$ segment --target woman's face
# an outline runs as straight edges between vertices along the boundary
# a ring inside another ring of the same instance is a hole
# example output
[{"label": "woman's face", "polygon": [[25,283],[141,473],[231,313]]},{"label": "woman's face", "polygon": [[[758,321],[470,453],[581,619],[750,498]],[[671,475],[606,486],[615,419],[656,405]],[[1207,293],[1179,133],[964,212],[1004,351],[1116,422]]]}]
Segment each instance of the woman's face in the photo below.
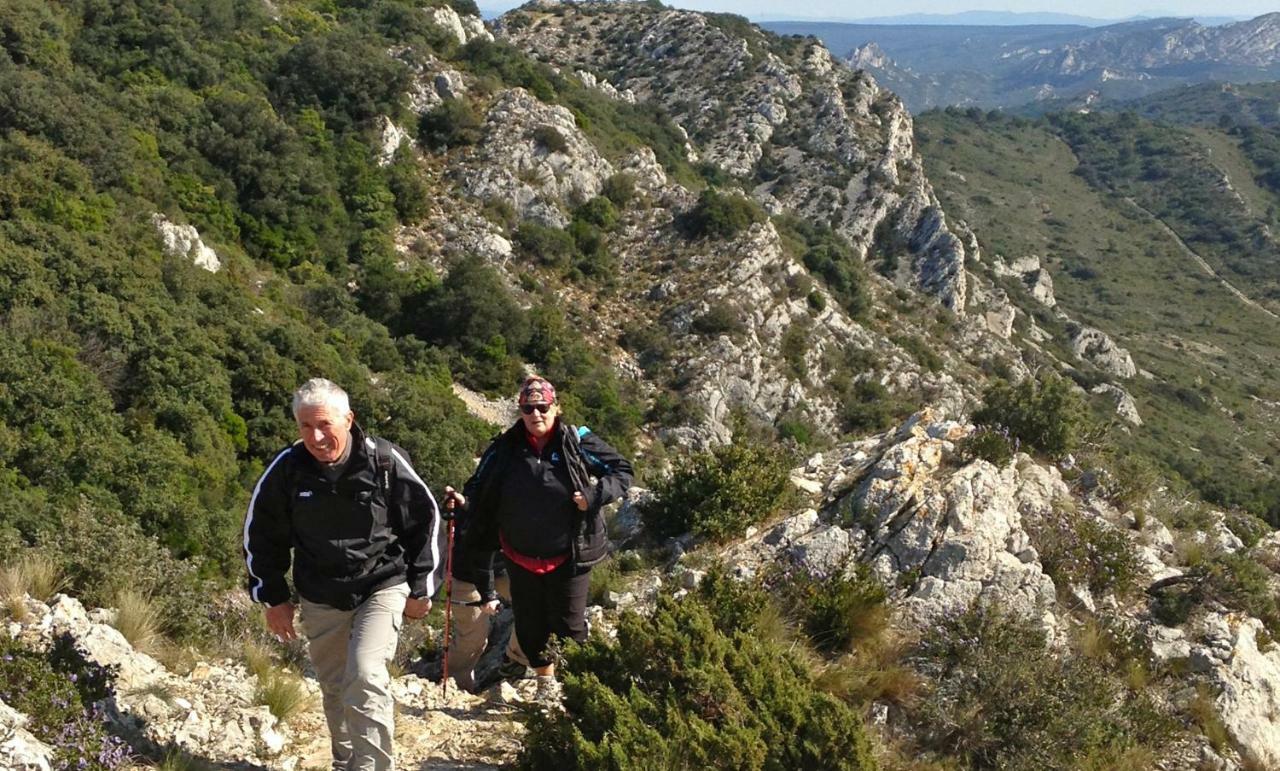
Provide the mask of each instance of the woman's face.
[{"label": "woman's face", "polygon": [[[559,414],[558,403],[535,403],[521,405],[521,418],[527,431],[534,436],[540,438],[548,434],[552,429]],[[541,411],[545,408],[545,412]]]}]

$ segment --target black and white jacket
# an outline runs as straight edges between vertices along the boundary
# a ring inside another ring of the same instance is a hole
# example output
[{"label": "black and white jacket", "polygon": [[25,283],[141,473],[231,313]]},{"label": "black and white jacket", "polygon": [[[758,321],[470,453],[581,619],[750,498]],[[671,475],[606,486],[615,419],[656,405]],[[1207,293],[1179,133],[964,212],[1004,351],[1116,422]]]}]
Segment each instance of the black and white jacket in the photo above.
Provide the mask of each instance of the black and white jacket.
[{"label": "black and white jacket", "polygon": [[252,600],[274,606],[291,597],[285,576],[292,562],[294,583],[303,599],[341,609],[353,609],[376,591],[407,580],[413,597],[432,597],[443,580],[438,506],[429,489],[410,464],[406,452],[385,440],[366,436],[358,426],[353,426],[351,456],[341,476],[332,483],[301,441],[278,453],[257,482],[248,509],[242,534]]}]

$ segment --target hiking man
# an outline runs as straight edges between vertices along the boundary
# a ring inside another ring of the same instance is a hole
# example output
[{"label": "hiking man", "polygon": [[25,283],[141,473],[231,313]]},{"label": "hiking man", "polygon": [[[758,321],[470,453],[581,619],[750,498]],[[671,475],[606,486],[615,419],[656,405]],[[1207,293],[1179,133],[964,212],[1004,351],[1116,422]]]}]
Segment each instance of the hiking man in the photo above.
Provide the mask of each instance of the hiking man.
[{"label": "hiking man", "polygon": [[438,509],[430,490],[410,465],[405,452],[383,439],[366,435],[356,423],[346,392],[329,380],[317,378],[307,381],[293,396],[292,408],[301,439],[275,456],[254,488],[244,526],[244,548],[252,600],[264,604],[267,626],[281,640],[295,639],[294,608],[285,575],[292,561],[294,582],[301,598],[301,625],[310,644],[310,656],[320,684],[331,741],[333,768],[345,771],[381,771],[394,769],[393,742],[394,715],[387,664],[393,658],[404,618],[420,619],[431,610],[431,598],[442,582]]}]

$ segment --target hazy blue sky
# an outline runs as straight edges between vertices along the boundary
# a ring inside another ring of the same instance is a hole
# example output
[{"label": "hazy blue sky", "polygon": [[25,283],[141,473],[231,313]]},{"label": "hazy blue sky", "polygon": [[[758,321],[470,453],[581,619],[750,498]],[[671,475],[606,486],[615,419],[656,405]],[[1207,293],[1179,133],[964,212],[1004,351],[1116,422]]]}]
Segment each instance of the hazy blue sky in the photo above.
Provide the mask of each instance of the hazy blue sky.
[{"label": "hazy blue sky", "polygon": [[[995,3],[988,0],[900,0],[896,2],[850,2],[839,0],[806,0],[802,2],[785,2],[775,0],[663,0],[668,5],[696,10],[733,12],[753,18],[818,18],[849,19],[917,13],[953,13],[971,10],[1068,13],[1099,18],[1121,18],[1133,16],[1228,16],[1253,17],[1280,9],[1280,1],[1262,2],[1258,0],[1132,0],[1075,0],[1071,4],[1016,0]],[[500,11],[521,5],[524,0],[490,0],[479,4],[487,12]]]}]

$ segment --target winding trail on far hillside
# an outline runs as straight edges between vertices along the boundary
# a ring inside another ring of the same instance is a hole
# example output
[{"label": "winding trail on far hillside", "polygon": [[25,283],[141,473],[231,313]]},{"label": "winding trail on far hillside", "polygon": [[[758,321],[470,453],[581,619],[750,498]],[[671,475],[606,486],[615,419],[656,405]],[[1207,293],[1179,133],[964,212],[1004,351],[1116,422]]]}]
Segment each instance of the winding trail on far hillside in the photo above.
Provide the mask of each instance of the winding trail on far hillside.
[{"label": "winding trail on far hillside", "polygon": [[1182,238],[1159,217],[1129,197],[1124,197],[1124,201],[1147,215],[1175,241],[1185,253],[1193,259],[1202,269],[1205,273],[1216,280],[1243,303],[1265,314],[1275,320],[1280,321],[1280,316],[1260,304],[1245,294],[1216,272],[1204,258],[1188,246]]}]

